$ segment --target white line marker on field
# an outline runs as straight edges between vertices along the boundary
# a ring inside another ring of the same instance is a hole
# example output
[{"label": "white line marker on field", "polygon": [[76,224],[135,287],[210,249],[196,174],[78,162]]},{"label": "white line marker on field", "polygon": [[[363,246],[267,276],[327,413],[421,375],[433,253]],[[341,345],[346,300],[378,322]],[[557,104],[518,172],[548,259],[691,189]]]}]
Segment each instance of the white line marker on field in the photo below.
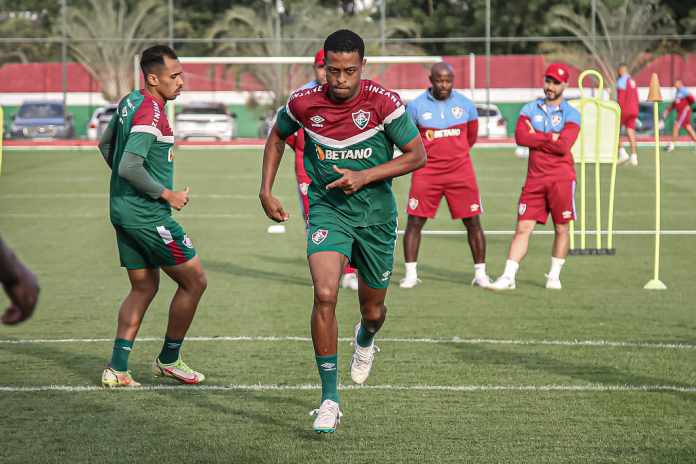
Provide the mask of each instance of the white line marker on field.
[{"label": "white line marker on field", "polygon": [[[411,338],[395,337],[378,339],[382,343],[441,344],[473,344],[512,345],[537,345],[575,347],[599,347],[632,348],[665,349],[690,350],[696,349],[696,344],[669,342],[644,342],[593,340],[537,340],[533,339],[525,340],[474,338],[461,338],[456,336],[451,338]],[[196,336],[186,338],[186,342],[218,342],[222,341],[231,342],[311,342],[311,337],[289,336],[225,336],[213,337]],[[86,343],[104,343],[113,342],[113,338],[66,338],[64,339],[0,339],[0,344]],[[162,342],[162,337],[144,337],[136,339],[139,342]],[[353,337],[341,337],[340,342],[353,342]]]},{"label": "white line marker on field", "polygon": [[[696,386],[662,385],[616,385],[594,384],[564,385],[555,384],[541,385],[386,385],[339,385],[339,390],[371,391],[378,390],[386,391],[453,392],[563,392],[666,392],[696,393]],[[147,385],[135,388],[125,388],[110,390],[100,386],[90,385],[53,385],[21,386],[5,385],[0,387],[0,393],[55,392],[65,392],[74,393],[108,391],[129,392],[134,393],[152,391],[293,391],[320,390],[322,386],[311,384],[285,385],[266,384],[232,384],[228,385],[210,385],[192,386],[170,385]]]}]

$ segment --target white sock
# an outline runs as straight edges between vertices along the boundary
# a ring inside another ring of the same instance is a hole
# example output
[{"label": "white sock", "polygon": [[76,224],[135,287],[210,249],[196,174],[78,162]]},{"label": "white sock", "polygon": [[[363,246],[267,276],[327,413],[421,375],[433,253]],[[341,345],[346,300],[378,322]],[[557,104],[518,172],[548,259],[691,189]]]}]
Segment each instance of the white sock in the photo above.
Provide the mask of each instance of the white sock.
[{"label": "white sock", "polygon": [[503,275],[513,280],[515,279],[516,273],[519,267],[519,263],[518,263],[513,260],[508,259],[506,262],[505,269]]},{"label": "white sock", "polygon": [[413,278],[417,278],[417,262],[406,262],[405,265],[405,269],[406,273],[405,277],[408,279]]},{"label": "white sock", "polygon": [[477,263],[479,264],[474,264],[475,277],[477,278],[481,277],[481,278],[486,276],[486,264],[484,263]]},{"label": "white sock", "polygon": [[558,258],[551,256],[551,265],[550,270],[548,274],[548,278],[559,279],[561,270],[564,263],[565,263],[565,259]]}]

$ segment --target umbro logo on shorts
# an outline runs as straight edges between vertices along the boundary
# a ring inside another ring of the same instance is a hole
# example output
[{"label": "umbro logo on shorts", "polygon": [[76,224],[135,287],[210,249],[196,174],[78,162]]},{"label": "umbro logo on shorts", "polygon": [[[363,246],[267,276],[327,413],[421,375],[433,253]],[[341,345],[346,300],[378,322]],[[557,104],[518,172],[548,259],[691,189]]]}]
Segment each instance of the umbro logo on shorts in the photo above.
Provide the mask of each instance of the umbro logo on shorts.
[{"label": "umbro logo on shorts", "polygon": [[322,229],[318,230],[312,234],[311,239],[316,245],[320,244],[327,238],[328,234],[328,230]]},{"label": "umbro logo on shorts", "polygon": [[471,212],[475,212],[479,210],[480,208],[481,207],[477,204],[475,203],[470,205],[470,210]]},{"label": "umbro logo on shorts", "polygon": [[572,211],[566,210],[562,212],[562,217],[565,219],[571,219],[573,214]]},{"label": "umbro logo on shorts", "polygon": [[389,279],[391,275],[391,271],[387,271],[382,274],[382,276],[381,281],[385,281],[389,280]]}]

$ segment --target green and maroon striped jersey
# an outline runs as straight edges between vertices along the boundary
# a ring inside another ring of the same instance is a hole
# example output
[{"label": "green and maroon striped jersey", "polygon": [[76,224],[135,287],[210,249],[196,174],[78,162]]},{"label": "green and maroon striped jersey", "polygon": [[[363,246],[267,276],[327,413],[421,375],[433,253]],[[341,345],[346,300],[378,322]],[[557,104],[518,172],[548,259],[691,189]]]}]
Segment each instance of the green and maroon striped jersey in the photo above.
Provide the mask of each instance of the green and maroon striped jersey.
[{"label": "green and maroon striped jersey", "polygon": [[110,122],[115,133],[110,192],[110,215],[112,223],[127,227],[135,227],[154,224],[171,215],[171,209],[168,203],[160,199],[154,200],[145,194],[138,191],[125,179],[118,175],[118,166],[125,151],[145,158],[144,167],[153,178],[167,189],[173,189],[173,153],[174,137],[166,116],[164,103],[143,90],[135,90],[121,100]]},{"label": "green and maroon striped jersey", "polygon": [[402,147],[418,136],[418,130],[406,112],[398,94],[389,90],[370,80],[362,80],[358,95],[349,101],[339,103],[329,99],[327,84],[308,89],[300,89],[289,98],[288,102],[278,113],[276,124],[282,137],[287,137],[302,127],[306,134],[304,161],[306,171],[312,181],[309,188],[310,217],[332,215],[352,226],[358,227],[389,223],[396,218],[397,212],[390,179],[372,183],[351,195],[347,195],[340,189],[325,190],[325,186],[341,176],[333,170],[333,166],[357,171],[366,169],[388,162],[393,158],[394,146]]}]

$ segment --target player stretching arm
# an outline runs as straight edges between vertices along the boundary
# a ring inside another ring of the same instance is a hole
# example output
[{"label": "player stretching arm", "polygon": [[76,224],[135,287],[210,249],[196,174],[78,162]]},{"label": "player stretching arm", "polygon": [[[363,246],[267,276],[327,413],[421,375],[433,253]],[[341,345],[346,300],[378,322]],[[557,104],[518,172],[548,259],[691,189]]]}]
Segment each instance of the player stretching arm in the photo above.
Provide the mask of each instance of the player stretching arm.
[{"label": "player stretching arm", "polygon": [[171,216],[171,208],[179,210],[189,203],[189,187],[182,191],[173,191],[173,152],[174,136],[166,117],[165,102],[177,98],[183,86],[182,67],[174,51],[168,47],[159,45],[143,51],[140,63],[146,88],[134,91],[122,99],[98,147],[111,170],[110,201],[110,217],[115,230],[121,266],[125,268],[132,288],[119,309],[117,331],[110,363],[102,372],[102,384],[107,387],[130,387],[139,386],[128,370],[128,359],[145,313],[159,288],[160,268],[177,283],[178,287],[170,305],[168,324],[162,349],[153,362],[152,370],[155,375],[169,377],[186,384],[199,384],[206,377],[187,366],[180,357],[180,349],[207,284],[205,273],[191,241],[182,228]]},{"label": "player stretching arm", "polygon": [[519,199],[517,224],[503,275],[488,287],[493,290],[515,289],[515,278],[520,263],[527,253],[529,240],[536,223],[545,224],[551,212],[555,231],[550,270],[547,275],[546,288],[561,289],[560,275],[569,247],[569,221],[575,219],[574,201],[575,173],[571,149],[580,131],[580,113],[563,100],[563,92],[567,86],[569,74],[567,66],[560,64],[551,64],[545,72],[544,89],[545,97],[524,105],[517,123],[515,137],[518,145],[530,148],[527,177]]},{"label": "player stretching arm", "polygon": [[[322,397],[313,427],[316,432],[334,432],[341,416],[337,388],[337,350],[338,330],[335,312],[342,268],[349,260],[358,270],[361,321],[355,326],[354,352],[351,361],[351,379],[360,385],[366,381],[372,366],[375,352],[374,337],[385,321],[387,309],[384,303],[392,271],[396,233],[396,206],[391,188],[391,179],[408,173],[424,165],[426,160],[425,151],[416,127],[408,116],[397,94],[361,77],[364,61],[364,42],[358,35],[348,30],[338,30],[325,40],[327,85],[295,92],[280,113],[265,146],[259,197],[268,218],[279,222],[287,220],[288,215],[278,199],[273,196],[272,189],[283,151],[284,139],[302,127],[305,132],[305,166],[312,181],[309,190],[310,208],[307,253],[314,289],[311,329],[316,362],[322,385]],[[394,144],[405,153],[400,157],[393,158]]]}]

